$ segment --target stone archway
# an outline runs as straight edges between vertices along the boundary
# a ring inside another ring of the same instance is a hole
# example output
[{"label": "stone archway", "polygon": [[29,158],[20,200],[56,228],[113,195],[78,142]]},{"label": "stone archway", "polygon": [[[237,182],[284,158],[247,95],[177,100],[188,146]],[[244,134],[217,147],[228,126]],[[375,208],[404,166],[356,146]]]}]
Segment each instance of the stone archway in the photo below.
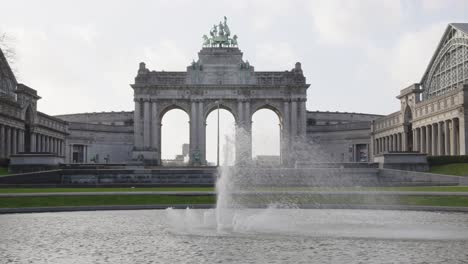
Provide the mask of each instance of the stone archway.
[{"label": "stone archway", "polygon": [[411,108],[407,105],[405,109],[404,116],[404,135],[406,144],[406,151],[408,151],[410,152],[414,150],[413,143],[413,136],[412,121],[413,117]]},{"label": "stone archway", "polygon": [[158,129],[154,136],[159,135],[158,141],[154,148],[158,150],[157,152],[161,159],[161,165],[178,166],[182,166],[187,163],[187,158],[188,152],[186,152],[184,145],[190,143],[190,114],[185,110],[183,108],[176,105],[170,105],[161,111],[157,127]]},{"label": "stone archway", "polygon": [[257,165],[266,166],[276,166],[281,163],[282,157],[287,156],[287,154],[281,152],[283,130],[284,126],[282,120],[281,112],[275,107],[270,104],[265,104],[260,107],[256,107],[251,117],[252,123],[252,157],[255,161]]},{"label": "stone archway", "polygon": [[237,159],[237,162],[249,163],[251,159],[251,119],[253,114],[257,109],[264,108],[272,109],[279,117],[281,125],[281,133],[280,150],[282,158],[282,164],[286,166],[293,165],[296,157],[290,153],[295,153],[294,148],[304,143],[306,131],[306,92],[309,85],[305,82],[300,63],[297,63],[291,71],[263,72],[256,72],[251,64],[242,59],[242,52],[236,47],[204,47],[198,54],[199,59],[182,72],[149,71],[144,63],[141,63],[133,85],[135,106],[134,119],[134,132],[135,142],[133,154],[133,159],[152,164],[161,164],[160,142],[162,114],[169,109],[176,107],[182,109],[189,114],[190,124],[190,164],[194,166],[206,165],[206,118],[210,112],[217,108],[219,103],[220,107],[227,110],[233,114],[236,125],[236,157],[248,157],[244,160]]},{"label": "stone archway", "polygon": [[25,123],[24,142],[24,152],[28,153],[33,151],[34,146],[33,148],[31,138],[34,122],[34,114],[32,109],[31,106],[28,106],[25,112]]},{"label": "stone archway", "polygon": [[[204,144],[205,156],[208,165],[210,153],[211,151],[212,164],[231,164],[237,160],[237,156],[235,151],[236,147],[236,132],[238,125],[238,121],[237,112],[233,108],[232,102],[226,102],[221,100],[209,103],[205,110],[205,139]],[[218,114],[217,116],[218,104],[220,110],[219,131],[218,128]],[[215,156],[215,160],[213,160],[213,155]],[[217,141],[219,136],[219,142]]]}]

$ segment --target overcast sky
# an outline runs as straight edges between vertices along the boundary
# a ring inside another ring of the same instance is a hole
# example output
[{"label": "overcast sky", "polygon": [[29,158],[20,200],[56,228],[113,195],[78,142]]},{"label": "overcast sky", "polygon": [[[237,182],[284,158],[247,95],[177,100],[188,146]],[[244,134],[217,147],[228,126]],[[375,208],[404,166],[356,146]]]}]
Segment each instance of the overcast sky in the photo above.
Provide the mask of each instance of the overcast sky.
[{"label": "overcast sky", "polygon": [[398,110],[399,104],[395,97],[401,89],[419,81],[447,24],[451,22],[468,22],[468,0],[385,1],[371,0],[333,1],[274,1],[270,0],[188,1],[166,0],[136,1],[96,0],[64,1],[42,1],[0,0],[3,12],[0,21],[0,30],[13,36],[17,57],[15,65],[19,81],[37,90],[42,98],[39,103],[39,110],[49,114],[60,114],[84,112],[133,110],[133,92],[129,85],[134,80],[139,62],[144,61],[151,70],[168,70],[183,71],[197,55],[202,45],[201,35],[208,33],[212,26],[226,16],[232,33],[238,35],[239,46],[247,60],[259,71],[283,71],[292,69],[295,62],[300,61],[310,87],[308,91],[307,109],[387,114]]}]

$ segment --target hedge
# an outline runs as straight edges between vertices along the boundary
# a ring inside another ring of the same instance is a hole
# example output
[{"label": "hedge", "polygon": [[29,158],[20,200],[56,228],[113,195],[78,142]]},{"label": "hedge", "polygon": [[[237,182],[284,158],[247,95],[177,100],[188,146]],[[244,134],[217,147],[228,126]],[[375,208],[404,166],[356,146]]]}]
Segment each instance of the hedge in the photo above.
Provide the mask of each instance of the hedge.
[{"label": "hedge", "polygon": [[430,166],[438,165],[442,165],[456,163],[468,163],[468,155],[461,155],[459,156],[428,156],[427,159]]},{"label": "hedge", "polygon": [[0,167],[8,167],[9,163],[9,159],[4,158],[0,158]]}]

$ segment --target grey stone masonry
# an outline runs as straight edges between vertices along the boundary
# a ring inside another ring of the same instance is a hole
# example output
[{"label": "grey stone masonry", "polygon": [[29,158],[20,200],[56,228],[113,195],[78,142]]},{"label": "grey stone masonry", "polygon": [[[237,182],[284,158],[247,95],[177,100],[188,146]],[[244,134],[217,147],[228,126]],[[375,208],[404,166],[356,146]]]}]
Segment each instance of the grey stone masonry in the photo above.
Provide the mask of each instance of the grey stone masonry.
[{"label": "grey stone masonry", "polygon": [[236,151],[237,162],[251,162],[251,131],[252,115],[258,110],[264,108],[270,109],[277,113],[281,122],[281,157],[283,165],[293,164],[296,158],[294,155],[296,146],[305,140],[306,128],[306,91],[309,86],[306,82],[299,62],[291,71],[265,72],[255,72],[254,68],[248,61],[244,61],[242,52],[236,47],[210,48],[201,49],[198,55],[198,60],[193,62],[184,72],[149,71],[144,63],[140,63],[138,74],[133,85],[135,106],[134,117],[134,145],[133,158],[156,164],[161,164],[161,120],[166,112],[175,108],[185,111],[190,116],[190,165],[206,165],[206,158],[205,125],[208,114],[218,107],[228,110],[233,114],[237,128],[236,142],[237,146]]}]

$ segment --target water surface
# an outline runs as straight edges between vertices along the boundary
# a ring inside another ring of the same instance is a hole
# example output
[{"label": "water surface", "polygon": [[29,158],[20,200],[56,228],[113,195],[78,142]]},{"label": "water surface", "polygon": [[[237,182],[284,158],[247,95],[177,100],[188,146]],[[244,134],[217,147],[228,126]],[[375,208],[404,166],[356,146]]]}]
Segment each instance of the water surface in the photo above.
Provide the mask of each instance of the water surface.
[{"label": "water surface", "polygon": [[355,210],[320,210],[273,209],[269,210],[242,210],[234,213],[232,225],[218,232],[210,218],[214,213],[209,210],[178,210],[112,211],[0,215],[0,263],[208,263],[468,263],[468,214],[453,213]]}]

